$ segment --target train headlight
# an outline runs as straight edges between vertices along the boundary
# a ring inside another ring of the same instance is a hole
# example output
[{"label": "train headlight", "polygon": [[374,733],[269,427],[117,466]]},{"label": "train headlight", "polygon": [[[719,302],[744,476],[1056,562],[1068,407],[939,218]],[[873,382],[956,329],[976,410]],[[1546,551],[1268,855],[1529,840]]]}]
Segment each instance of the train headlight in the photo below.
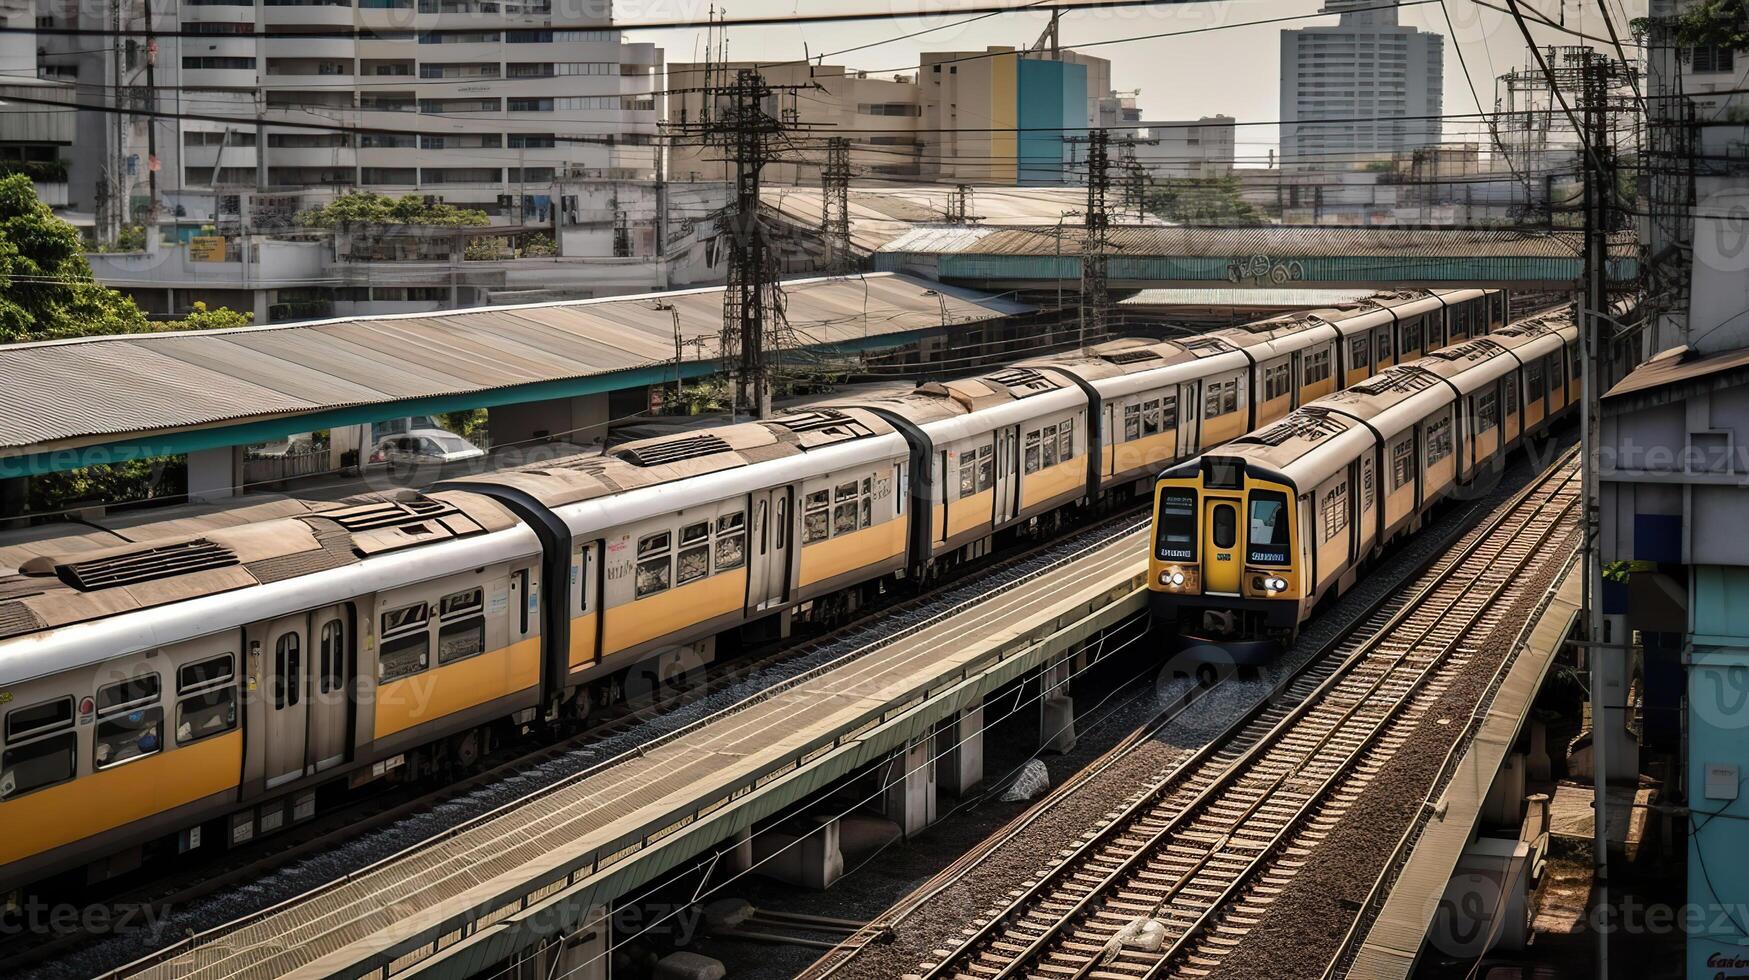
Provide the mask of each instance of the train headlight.
[{"label": "train headlight", "polygon": [[1160,584],[1172,587],[1180,587],[1184,585],[1186,578],[1180,567],[1174,566],[1161,572],[1159,578]]},{"label": "train headlight", "polygon": [[1265,579],[1263,583],[1265,589],[1270,592],[1282,592],[1286,590],[1288,583],[1281,577],[1272,576]]}]

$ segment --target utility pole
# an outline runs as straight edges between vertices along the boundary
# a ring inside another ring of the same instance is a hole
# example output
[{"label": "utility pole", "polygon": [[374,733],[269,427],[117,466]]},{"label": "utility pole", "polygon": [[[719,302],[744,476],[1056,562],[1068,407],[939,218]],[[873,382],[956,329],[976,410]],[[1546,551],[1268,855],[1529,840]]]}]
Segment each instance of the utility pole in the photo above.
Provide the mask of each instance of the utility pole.
[{"label": "utility pole", "polygon": [[827,142],[827,156],[822,172],[822,231],[826,247],[827,271],[833,274],[846,274],[852,271],[851,245],[848,211],[848,193],[850,178],[850,143],[847,137],[828,137]]},{"label": "utility pole", "polygon": [[1107,199],[1110,183],[1109,133],[1103,129],[1094,129],[1088,135],[1088,179],[1082,250],[1080,330],[1079,345],[1085,349],[1090,337],[1097,341],[1106,339],[1108,295],[1107,282],[1107,255],[1109,244],[1109,217]]},{"label": "utility pole", "polygon": [[735,166],[735,198],[727,218],[730,245],[721,340],[722,357],[735,385],[737,404],[745,403],[754,417],[763,418],[770,413],[771,383],[768,359],[769,322],[782,319],[782,296],[777,281],[775,257],[769,245],[759,211],[761,172],[772,156],[771,141],[781,130],[783,123],[764,108],[773,91],[761,75],[751,69],[740,69],[728,93],[728,103],[708,127],[713,139],[728,149]]}]

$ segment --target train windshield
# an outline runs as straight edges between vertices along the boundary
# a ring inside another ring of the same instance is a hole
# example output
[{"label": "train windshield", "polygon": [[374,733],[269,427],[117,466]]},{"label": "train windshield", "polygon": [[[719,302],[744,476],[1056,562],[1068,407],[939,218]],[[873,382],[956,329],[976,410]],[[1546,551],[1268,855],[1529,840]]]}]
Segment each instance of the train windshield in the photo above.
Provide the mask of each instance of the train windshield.
[{"label": "train windshield", "polygon": [[1289,546],[1289,519],[1286,494],[1274,491],[1253,490],[1250,495],[1250,514],[1248,532],[1248,561],[1253,563],[1284,564],[1288,562]]},{"label": "train windshield", "polygon": [[1160,560],[1192,561],[1195,557],[1194,538],[1195,534],[1196,500],[1194,492],[1186,490],[1162,492],[1157,526],[1156,554]]}]

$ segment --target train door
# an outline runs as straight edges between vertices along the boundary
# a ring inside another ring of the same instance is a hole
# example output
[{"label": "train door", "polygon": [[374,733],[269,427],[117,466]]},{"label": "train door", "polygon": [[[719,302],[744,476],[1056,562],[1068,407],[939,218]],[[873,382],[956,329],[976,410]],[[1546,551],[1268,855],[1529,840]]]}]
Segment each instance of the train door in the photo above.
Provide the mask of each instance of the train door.
[{"label": "train door", "polygon": [[995,477],[995,492],[993,520],[998,527],[1014,518],[1018,512],[1021,480],[1019,463],[1019,432],[1017,426],[1008,426],[997,431],[997,465]]},{"label": "train door", "polygon": [[314,649],[314,659],[309,663],[307,690],[307,732],[305,762],[309,772],[321,772],[344,762],[347,758],[351,679],[353,675],[353,620],[350,607],[337,605],[318,610],[310,615],[310,633]]},{"label": "train door", "polygon": [[786,486],[754,494],[754,536],[757,546],[750,572],[750,604],[758,610],[784,606],[789,602],[790,594],[794,512],[793,488]]},{"label": "train door", "polygon": [[1205,592],[1225,594],[1239,593],[1242,569],[1238,557],[1239,501],[1228,498],[1207,498],[1205,502],[1204,519],[1205,534],[1204,551]]},{"label": "train door", "polygon": [[1103,457],[1101,473],[1102,478],[1111,477],[1119,469],[1117,462],[1118,447],[1121,443],[1119,438],[1124,430],[1120,429],[1118,416],[1119,406],[1113,401],[1108,399],[1103,402],[1103,420],[1101,432],[1102,453]]},{"label": "train door", "polygon": [[301,778],[306,772],[308,744],[308,672],[307,614],[300,614],[272,621],[264,634],[262,649],[263,672],[266,679],[265,704],[265,785],[270,788]]},{"label": "train door", "polygon": [[577,589],[575,614],[571,618],[569,669],[575,670],[599,660],[601,655],[599,639],[602,622],[600,614],[604,607],[600,572],[603,541],[595,540],[583,544],[579,549],[575,574]]},{"label": "train door", "polygon": [[1179,415],[1180,433],[1177,442],[1176,457],[1180,459],[1190,458],[1200,452],[1202,444],[1200,418],[1202,402],[1199,382],[1190,382],[1179,386]]}]

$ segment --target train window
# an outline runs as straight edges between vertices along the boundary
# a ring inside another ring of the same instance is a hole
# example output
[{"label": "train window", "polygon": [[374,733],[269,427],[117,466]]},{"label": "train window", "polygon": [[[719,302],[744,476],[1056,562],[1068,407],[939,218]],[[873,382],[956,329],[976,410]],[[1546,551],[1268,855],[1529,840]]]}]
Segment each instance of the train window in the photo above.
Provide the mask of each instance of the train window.
[{"label": "train window", "polygon": [[741,567],[745,559],[745,541],[744,514],[738,511],[731,514],[720,516],[717,521],[717,534],[714,552],[715,567],[720,571]]},{"label": "train window", "polygon": [[857,485],[853,482],[839,487],[834,495],[833,522],[833,536],[851,533],[859,528],[859,509],[856,491]]},{"label": "train window", "polygon": [[1236,508],[1229,504],[1220,504],[1213,508],[1211,521],[1212,541],[1215,548],[1230,549],[1235,545],[1237,532]]},{"label": "train window", "polygon": [[1516,414],[1518,410],[1517,396],[1518,394],[1516,385],[1510,377],[1503,386],[1504,414],[1509,417]]},{"label": "train window", "polygon": [[1322,505],[1322,512],[1324,532],[1323,540],[1328,541],[1334,538],[1348,526],[1348,512],[1349,490],[1348,485],[1344,482],[1333,487],[1324,498]]},{"label": "train window", "polygon": [[1041,431],[1042,449],[1042,468],[1048,468],[1054,466],[1059,462],[1058,455],[1058,425],[1045,426]]},{"label": "train window", "polygon": [[301,690],[301,652],[299,635],[294,632],[285,634],[277,640],[275,648],[275,661],[274,694],[276,710],[296,705],[299,701]]},{"label": "train window", "polygon": [[1178,425],[1177,410],[1177,396],[1168,394],[1161,401],[1161,421],[1164,430],[1169,431],[1174,430]]},{"label": "train window", "polygon": [[710,573],[710,545],[706,543],[684,549],[677,555],[676,576],[676,583],[682,585],[705,578]]},{"label": "train window", "polygon": [[1369,458],[1362,461],[1362,511],[1373,508],[1375,501],[1374,496],[1375,488],[1373,467]]},{"label": "train window", "polygon": [[1497,399],[1494,392],[1486,392],[1476,396],[1475,400],[1476,420],[1476,430],[1478,434],[1495,428],[1498,423],[1498,412]]},{"label": "train window", "polygon": [[1237,411],[1238,407],[1238,381],[1235,379],[1226,381],[1209,383],[1206,390],[1205,411],[1205,418],[1211,418]]},{"label": "train window", "polygon": [[1392,355],[1392,336],[1390,331],[1382,328],[1377,334],[1378,361],[1388,360]]},{"label": "train window", "polygon": [[1162,428],[1160,400],[1150,400],[1142,404],[1141,433],[1145,438],[1159,434]]},{"label": "train window", "polygon": [[59,729],[72,727],[74,707],[72,696],[62,698],[12,710],[6,716],[6,742],[11,743]]},{"label": "train window", "polygon": [[421,672],[428,664],[429,640],[427,603],[421,602],[384,612],[381,617],[381,643],[378,659],[378,683],[390,682]]},{"label": "train window", "polygon": [[977,466],[974,453],[968,452],[959,455],[959,497],[963,499],[974,495],[977,491]]},{"label": "train window", "polygon": [[1160,560],[1193,561],[1195,557],[1195,524],[1196,496],[1192,490],[1168,490],[1161,494],[1156,536],[1156,555]]},{"label": "train window", "polygon": [[1566,380],[1564,353],[1549,355],[1550,371],[1549,370],[1550,388],[1555,391],[1559,391],[1565,387]]},{"label": "train window", "polygon": [[1059,425],[1059,439],[1058,456],[1060,461],[1066,462],[1073,459],[1075,454],[1073,433],[1074,429],[1074,419],[1066,419]]},{"label": "train window", "polygon": [[1221,414],[1221,382],[1209,382],[1205,391],[1205,398],[1204,419],[1211,419]]},{"label": "train window", "polygon": [[710,534],[710,521],[705,521],[682,527],[680,542],[682,546],[688,545],[708,539]]},{"label": "train window", "polygon": [[191,689],[229,680],[234,676],[234,657],[228,653],[223,655],[186,664],[178,669],[178,693],[188,693]]},{"label": "train window", "polygon": [[1534,363],[1526,366],[1526,379],[1527,399],[1531,401],[1544,399],[1544,372],[1541,363]]},{"label": "train window", "polygon": [[1368,339],[1365,335],[1352,338],[1350,363],[1351,367],[1360,367],[1371,364],[1368,352]]},{"label": "train window", "polygon": [[1234,379],[1223,383],[1222,402],[1222,415],[1237,411],[1239,407],[1238,381]]},{"label": "train window", "polygon": [[642,598],[662,592],[668,589],[672,583],[672,556],[671,551],[672,535],[666,531],[641,538],[638,547],[638,560],[635,571],[635,598]]},{"label": "train window", "polygon": [[439,665],[451,663],[483,653],[485,648],[485,620],[482,588],[475,587],[445,596],[439,602],[439,625],[437,648]]},{"label": "train window", "polygon": [[1429,467],[1450,455],[1453,451],[1452,442],[1450,417],[1446,416],[1428,424],[1426,431],[1427,456]]},{"label": "train window", "polygon": [[1036,431],[1027,434],[1025,443],[1024,456],[1024,472],[1030,474],[1038,471],[1040,467],[1040,435]]},{"label": "train window", "polygon": [[110,685],[99,689],[96,698],[96,708],[99,713],[138,704],[148,703],[157,699],[160,689],[159,677],[155,674],[146,674]]},{"label": "train window", "polygon": [[75,774],[76,734],[69,730],[24,744],[10,745],[0,755],[0,800],[6,800],[22,794],[72,779]]},{"label": "train window", "polygon": [[829,491],[822,490],[807,495],[805,502],[803,541],[804,545],[829,538],[831,529],[830,498]]},{"label": "train window", "polygon": [[177,744],[182,745],[233,730],[236,724],[236,700],[237,692],[235,687],[224,687],[179,699],[177,705],[176,728]]},{"label": "train window", "polygon": [[774,547],[781,550],[787,547],[787,540],[790,523],[788,516],[788,510],[789,498],[787,494],[777,499],[775,509]]},{"label": "train window", "polygon": [[980,492],[993,488],[993,475],[994,471],[993,456],[993,445],[986,445],[979,447],[977,457],[977,487]]},{"label": "train window", "polygon": [[1124,406],[1124,441],[1133,441],[1141,437],[1142,428],[1142,405],[1138,403]]},{"label": "train window", "polygon": [[1289,518],[1286,495],[1278,491],[1255,490],[1250,493],[1250,506],[1247,541],[1247,561],[1252,563],[1285,564],[1289,559]]},{"label": "train window", "polygon": [[1291,370],[1291,363],[1284,362],[1265,369],[1264,382],[1264,397],[1266,401],[1286,396],[1292,391]]},{"label": "train window", "polygon": [[1414,475],[1414,444],[1412,436],[1407,436],[1392,446],[1392,474],[1391,487],[1393,491],[1410,483]]},{"label": "train window", "polygon": [[97,689],[98,712],[94,740],[93,764],[95,768],[102,769],[159,752],[162,748],[161,734],[163,710],[157,703],[160,687],[157,675],[145,675]]},{"label": "train window", "polygon": [[1422,319],[1418,318],[1404,326],[1402,348],[1405,353],[1412,351],[1418,351],[1422,348],[1424,333]]},{"label": "train window", "polygon": [[1328,379],[1331,375],[1331,352],[1327,347],[1307,354],[1303,363],[1304,385],[1313,385]]},{"label": "train window", "polygon": [[320,633],[319,654],[320,658],[318,680],[319,691],[324,694],[339,691],[342,687],[342,680],[345,669],[345,624],[339,619],[333,619],[323,625]]}]

